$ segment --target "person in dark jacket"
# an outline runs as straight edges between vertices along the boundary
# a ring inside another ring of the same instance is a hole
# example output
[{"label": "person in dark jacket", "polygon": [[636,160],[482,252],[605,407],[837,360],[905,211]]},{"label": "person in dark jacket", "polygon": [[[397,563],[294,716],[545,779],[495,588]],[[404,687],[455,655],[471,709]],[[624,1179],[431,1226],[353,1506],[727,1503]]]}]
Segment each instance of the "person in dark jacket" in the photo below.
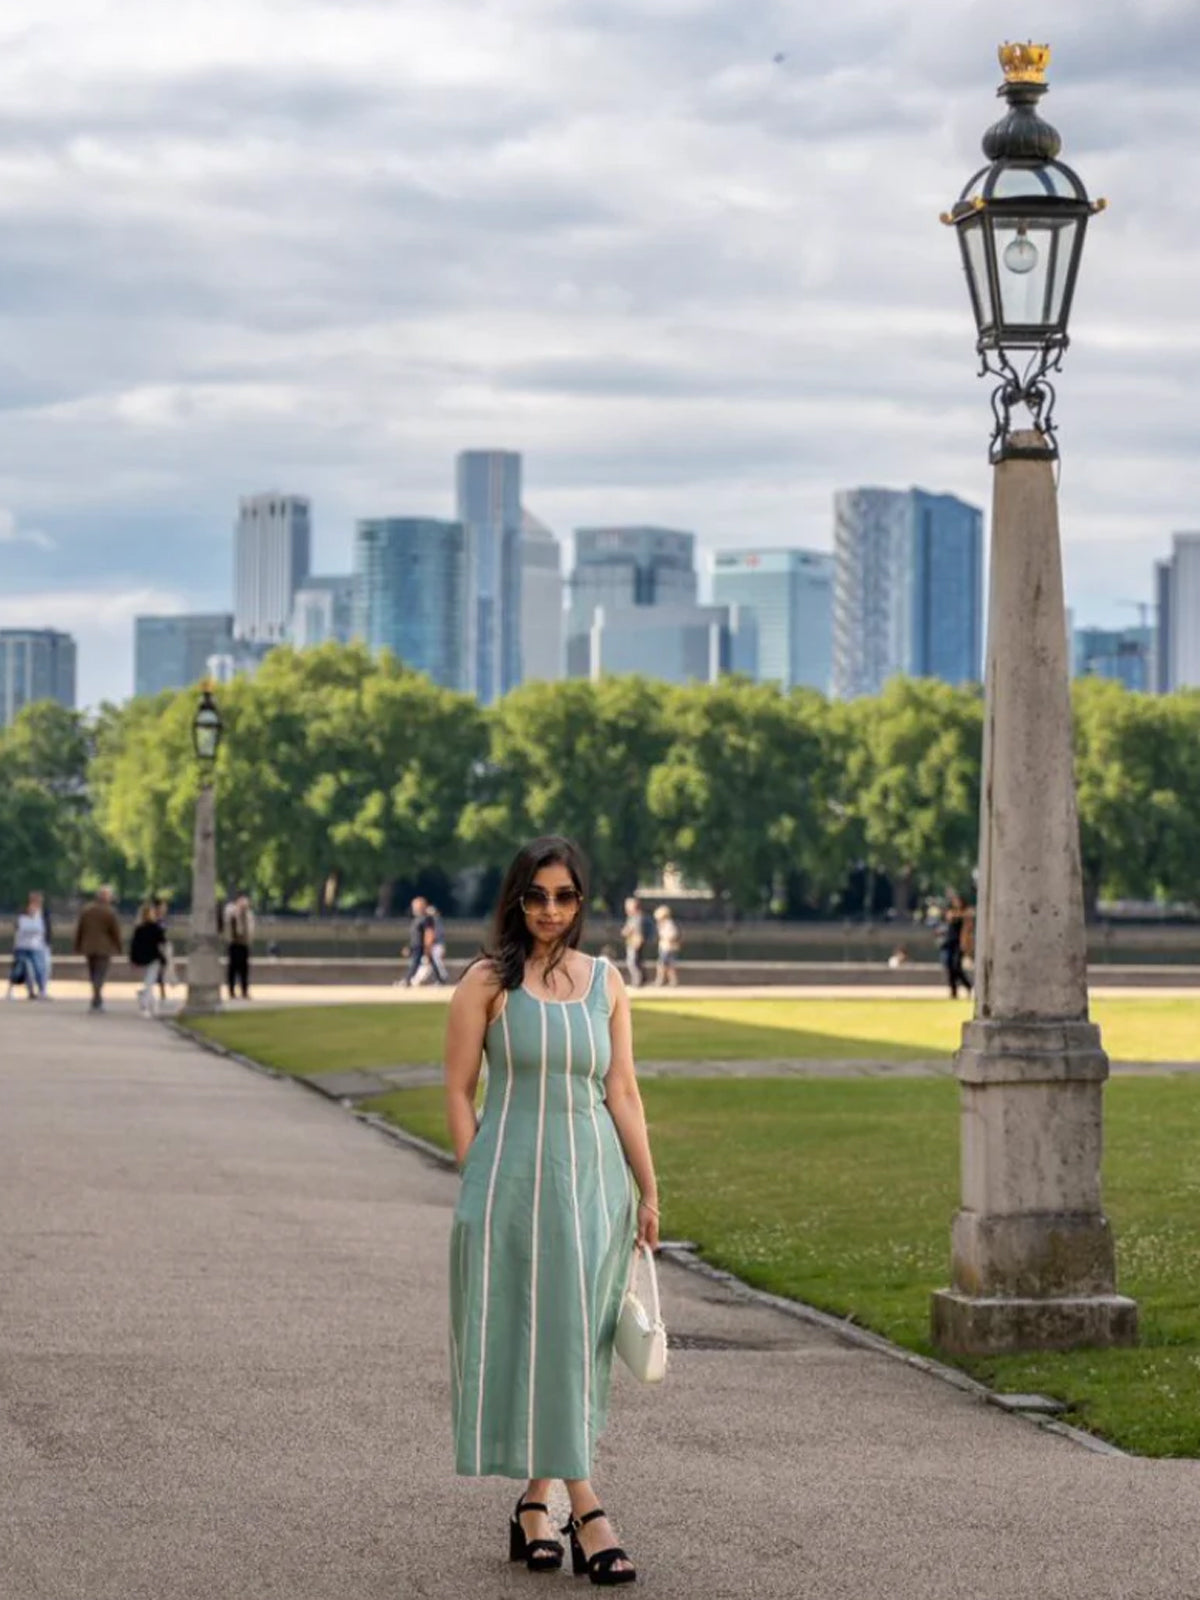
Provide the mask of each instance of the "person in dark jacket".
[{"label": "person in dark jacket", "polygon": [[964,957],[973,953],[973,930],[974,914],[956,891],[950,890],[943,916],[943,927],[939,942],[940,957],[946,972],[951,998],[957,998],[960,985],[970,994],[972,982],[964,967]]},{"label": "person in dark jacket", "polygon": [[157,987],[165,959],[166,931],[162,922],[157,901],[148,901],[142,907],[131,939],[129,961],[142,975],[142,986],[138,995],[138,1007],[144,1016],[153,1018],[157,1009]]},{"label": "person in dark jacket", "polygon": [[84,907],[77,921],[73,943],[74,953],[85,956],[92,989],[91,1011],[103,1011],[103,988],[112,958],[122,953],[121,930],[112,906],[113,894],[111,887],[104,886],[97,890],[94,900]]}]

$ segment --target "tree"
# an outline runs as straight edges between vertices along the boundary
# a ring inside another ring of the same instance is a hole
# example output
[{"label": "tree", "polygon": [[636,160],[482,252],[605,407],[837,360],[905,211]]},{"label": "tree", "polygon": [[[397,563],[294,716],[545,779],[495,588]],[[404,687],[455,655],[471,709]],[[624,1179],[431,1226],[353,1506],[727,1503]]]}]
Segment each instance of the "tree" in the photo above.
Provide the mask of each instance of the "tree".
[{"label": "tree", "polygon": [[1132,693],[1116,682],[1085,677],[1073,685],[1076,775],[1085,902],[1089,918],[1094,917],[1101,894],[1142,898],[1159,892],[1192,895],[1200,884],[1195,862],[1200,845],[1200,809],[1196,800],[1200,766],[1197,756],[1199,727],[1194,708],[1200,696],[1155,697]]},{"label": "tree", "polygon": [[650,776],[648,801],[663,830],[664,846],[673,862],[743,912],[760,911],[771,899],[778,873],[815,867],[819,861],[826,793],[821,697],[810,693],[787,695],[774,686],[726,680],[715,687],[696,685],[674,691],[668,702],[669,748]]},{"label": "tree", "polygon": [[528,683],[508,695],[489,712],[491,737],[488,763],[476,774],[476,794],[463,819],[464,839],[493,864],[507,859],[528,838],[546,834],[566,835],[579,844],[590,864],[593,887],[612,910],[636,885],[640,874],[658,859],[658,829],[647,795],[647,778],[668,747],[661,686],[634,676],[593,682]]},{"label": "tree", "polygon": [[843,740],[850,733],[843,803],[857,821],[863,855],[869,866],[900,883],[905,900],[913,887],[967,886],[971,882],[978,851],[983,704],[975,686],[956,687],[934,680],[893,679],[880,696],[857,703],[843,722]]}]

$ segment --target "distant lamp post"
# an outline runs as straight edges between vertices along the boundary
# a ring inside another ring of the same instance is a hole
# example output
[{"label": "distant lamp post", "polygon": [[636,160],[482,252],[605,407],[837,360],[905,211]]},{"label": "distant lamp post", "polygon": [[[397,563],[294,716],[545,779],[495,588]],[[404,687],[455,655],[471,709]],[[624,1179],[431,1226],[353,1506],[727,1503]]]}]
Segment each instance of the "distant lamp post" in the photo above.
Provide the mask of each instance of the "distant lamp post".
[{"label": "distant lamp post", "polygon": [[[1008,113],[984,137],[988,166],[974,176],[945,220],[958,230],[984,372],[998,376],[991,455],[994,479],[978,891],[975,1011],[955,1061],[961,1089],[961,1204],[952,1229],[952,1285],[932,1298],[933,1339],[948,1351],[972,1354],[1134,1343],[1137,1336],[1137,1306],[1116,1293],[1113,1240],[1101,1203],[1102,1089],[1109,1067],[1097,1027],[1088,1020],[1086,947],[1057,500],[1052,377],[1060,368],[1088,218],[1097,210],[1077,176],[1058,159],[1060,136],[1037,115],[1050,54],[1048,46],[1016,44],[1000,48]],[[1014,431],[1013,410],[1024,405],[1033,425]],[[1020,371],[1012,356],[1030,352]]]},{"label": "distant lamp post", "polygon": [[204,685],[192,725],[193,745],[200,772],[200,786],[196,805],[193,860],[191,933],[187,961],[188,987],[184,1010],[188,1014],[212,1013],[220,1008],[220,966],[218,948],[216,902],[216,834],[214,770],[223,730],[220,714],[209,686]]}]

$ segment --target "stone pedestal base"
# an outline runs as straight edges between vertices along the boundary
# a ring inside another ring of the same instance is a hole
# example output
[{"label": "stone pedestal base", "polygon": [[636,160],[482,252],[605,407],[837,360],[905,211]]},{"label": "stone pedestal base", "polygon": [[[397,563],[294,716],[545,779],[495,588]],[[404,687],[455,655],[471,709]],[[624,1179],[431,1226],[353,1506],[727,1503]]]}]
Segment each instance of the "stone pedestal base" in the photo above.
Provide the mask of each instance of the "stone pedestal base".
[{"label": "stone pedestal base", "polygon": [[977,1298],[946,1289],[932,1296],[932,1327],[936,1346],[949,1354],[986,1356],[1041,1350],[1068,1350],[1083,1347],[1133,1346],[1138,1342],[1138,1311],[1136,1301],[1115,1294],[1084,1297],[1040,1298]]}]

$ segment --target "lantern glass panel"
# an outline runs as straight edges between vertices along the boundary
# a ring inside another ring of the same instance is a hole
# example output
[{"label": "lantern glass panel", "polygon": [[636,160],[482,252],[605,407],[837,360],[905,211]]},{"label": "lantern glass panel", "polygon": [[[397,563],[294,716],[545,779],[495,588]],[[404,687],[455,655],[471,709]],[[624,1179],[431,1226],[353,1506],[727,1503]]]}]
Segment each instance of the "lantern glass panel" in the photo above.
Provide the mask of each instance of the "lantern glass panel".
[{"label": "lantern glass panel", "polygon": [[962,241],[971,292],[980,333],[995,325],[995,310],[993,305],[990,276],[988,270],[983,227],[981,221],[962,229]]},{"label": "lantern glass panel", "polygon": [[1078,191],[1067,173],[1057,166],[1038,165],[1031,167],[1008,167],[999,173],[992,188],[992,197],[996,199],[1008,199],[1028,197],[1078,198]]},{"label": "lantern glass panel", "polygon": [[1001,304],[1001,319],[1005,327],[1045,329],[1052,326],[1053,280],[1057,275],[1057,228],[1041,219],[1008,219],[993,218],[993,235]]},{"label": "lantern glass panel", "polygon": [[1055,325],[1061,322],[1065,308],[1065,295],[1071,278],[1073,258],[1078,247],[1078,239],[1081,223],[1078,218],[1072,218],[1060,223],[1057,232],[1057,263],[1051,286],[1050,319]]},{"label": "lantern glass panel", "polygon": [[205,708],[198,712],[194,724],[194,738],[196,753],[200,760],[210,762],[215,760],[221,731],[219,717],[215,710]]}]

